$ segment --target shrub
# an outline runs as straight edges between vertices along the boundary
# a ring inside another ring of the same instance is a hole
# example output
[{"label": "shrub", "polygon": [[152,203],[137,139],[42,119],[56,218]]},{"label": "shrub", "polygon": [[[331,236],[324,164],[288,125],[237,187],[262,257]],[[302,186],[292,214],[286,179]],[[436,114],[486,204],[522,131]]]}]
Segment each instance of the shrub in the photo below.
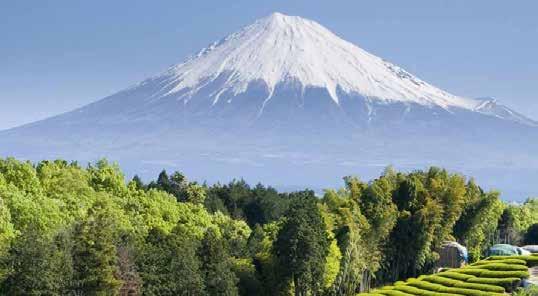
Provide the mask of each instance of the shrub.
[{"label": "shrub", "polygon": [[475,276],[461,273],[456,272],[452,271],[450,271],[446,272],[438,273],[437,276],[453,279],[464,281],[467,281],[468,279],[475,278]]},{"label": "shrub", "polygon": [[439,284],[446,286],[453,286],[459,283],[464,283],[464,281],[450,278],[434,275],[433,275],[425,278],[424,280],[428,282]]},{"label": "shrub", "polygon": [[496,263],[485,264],[474,266],[465,267],[465,269],[486,269],[492,271],[526,271],[528,270],[527,266],[518,264],[510,264],[500,263],[494,262]]},{"label": "shrub", "polygon": [[391,286],[387,286],[374,291],[369,294],[359,294],[362,295],[375,295],[398,296],[410,295],[429,296],[486,296],[505,295],[505,291],[511,293],[520,285],[522,279],[529,277],[528,266],[538,265],[538,256],[494,256],[475,263],[463,268],[451,269],[432,275],[421,275],[416,278],[410,278],[405,281],[398,281]]},{"label": "shrub", "polygon": [[473,268],[474,269],[468,268],[463,268],[461,269],[453,270],[453,272],[454,272],[462,274],[472,275],[478,277],[483,273],[489,271],[485,269]]},{"label": "shrub", "polygon": [[530,267],[537,266],[538,266],[538,256],[532,255],[528,255],[524,256],[493,256],[486,259],[487,260],[492,260],[496,261],[497,260],[516,259],[520,259],[526,261],[526,265]]},{"label": "shrub", "polygon": [[472,275],[477,277],[496,278],[528,278],[529,274],[528,270],[524,271],[492,271],[484,269],[473,269],[464,268],[457,270],[453,271],[462,274]]},{"label": "shrub", "polygon": [[462,282],[463,283],[458,283],[453,287],[457,288],[461,288],[477,290],[485,292],[504,293],[506,289],[500,286],[499,286],[487,284],[476,283]]},{"label": "shrub", "polygon": [[505,295],[501,293],[489,292],[484,292],[479,290],[475,290],[466,288],[448,287],[441,285],[427,282],[423,281],[417,281],[409,284],[409,285],[425,290],[429,290],[435,292],[445,293],[454,295],[456,294],[461,295],[476,296],[499,295]]},{"label": "shrub", "polygon": [[395,296],[413,296],[413,294],[409,294],[401,291],[395,290],[378,290],[375,292],[382,295]]},{"label": "shrub", "polygon": [[449,287],[463,288],[474,289],[486,292],[490,292],[503,293],[505,292],[505,288],[501,286],[492,285],[484,283],[472,283],[459,280],[453,279],[433,275],[425,278],[424,280],[433,283],[438,284]]},{"label": "shrub", "polygon": [[483,277],[479,278],[478,277],[474,277],[467,280],[467,282],[472,283],[487,284],[501,286],[509,292],[511,292],[516,288],[518,287],[522,279],[518,278],[487,278]]},{"label": "shrub", "polygon": [[417,281],[419,279],[415,278],[409,278],[405,281],[408,283],[413,281]]},{"label": "shrub", "polygon": [[464,295],[458,294],[446,293],[436,292],[428,290],[422,289],[408,285],[404,285],[406,286],[397,286],[396,289],[407,293],[411,295],[430,296],[458,296],[462,296]]},{"label": "shrub", "polygon": [[[526,265],[526,261],[521,259],[504,259],[502,260],[495,260],[494,259],[495,263],[514,264],[522,265]],[[491,260],[481,260],[470,265],[473,266],[477,266],[490,264],[492,263]]]},{"label": "shrub", "polygon": [[528,270],[526,271],[486,271],[481,274],[480,277],[493,278],[528,278],[529,274]]}]

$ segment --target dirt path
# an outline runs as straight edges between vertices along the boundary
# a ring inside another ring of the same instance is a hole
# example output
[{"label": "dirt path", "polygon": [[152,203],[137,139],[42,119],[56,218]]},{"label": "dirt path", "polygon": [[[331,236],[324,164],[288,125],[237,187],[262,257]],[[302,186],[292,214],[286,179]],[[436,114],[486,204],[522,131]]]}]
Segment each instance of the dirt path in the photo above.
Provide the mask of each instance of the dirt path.
[{"label": "dirt path", "polygon": [[537,267],[529,268],[530,277],[529,278],[529,282],[535,285],[538,285],[538,265]]}]

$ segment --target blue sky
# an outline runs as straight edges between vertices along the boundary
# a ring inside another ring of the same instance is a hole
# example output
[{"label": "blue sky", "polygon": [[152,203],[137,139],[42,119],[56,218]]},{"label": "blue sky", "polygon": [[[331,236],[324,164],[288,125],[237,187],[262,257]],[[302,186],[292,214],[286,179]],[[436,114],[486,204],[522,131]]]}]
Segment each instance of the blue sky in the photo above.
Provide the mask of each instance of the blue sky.
[{"label": "blue sky", "polygon": [[491,96],[527,115],[538,120],[538,1],[484,1],[480,0],[422,1],[355,0],[343,1],[240,0],[236,1],[129,1],[17,0],[0,3],[0,129],[5,129],[67,111],[104,97],[162,71],[212,42],[274,11],[314,19],[340,36],[381,57],[401,66],[424,80],[455,94],[470,97]]}]

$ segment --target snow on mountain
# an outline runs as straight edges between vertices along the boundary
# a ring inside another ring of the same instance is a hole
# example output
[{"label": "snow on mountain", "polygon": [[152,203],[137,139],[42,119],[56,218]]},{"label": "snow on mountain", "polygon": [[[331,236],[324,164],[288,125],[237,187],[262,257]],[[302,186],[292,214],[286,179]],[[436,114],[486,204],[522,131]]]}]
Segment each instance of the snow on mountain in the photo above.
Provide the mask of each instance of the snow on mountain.
[{"label": "snow on mountain", "polygon": [[235,95],[244,93],[252,81],[264,81],[269,93],[265,101],[270,100],[276,85],[282,82],[293,80],[299,82],[302,87],[317,87],[326,89],[335,102],[339,103],[337,88],[348,94],[357,94],[370,100],[386,102],[405,102],[445,108],[456,107],[473,110],[481,101],[454,96],[415,77],[399,67],[385,61],[340,38],[316,22],[299,17],[274,13],[213,44],[185,62],[170,68],[163,76],[168,78],[172,88],[167,94],[184,92],[181,97],[187,101],[200,89],[221,77],[226,76],[219,89],[211,94],[214,104],[218,102],[221,94],[226,91],[232,91]]},{"label": "snow on mountain", "polygon": [[181,170],[198,180],[226,181],[234,177],[244,177],[252,181],[291,186],[303,184],[314,187],[337,186],[341,176],[365,172],[377,175],[382,167],[390,164],[409,170],[435,165],[462,171],[509,188],[520,188],[533,182],[517,183],[506,177],[507,169],[528,180],[538,177],[538,160],[535,156],[538,145],[538,123],[490,99],[473,99],[456,96],[435,87],[415,77],[399,67],[385,61],[340,38],[316,22],[297,17],[274,13],[213,44],[196,55],[158,75],[82,108],[31,124],[0,132],[0,157],[10,156],[34,160],[60,158],[77,160],[82,163],[103,157],[118,161],[130,172],[152,177],[163,168]]},{"label": "snow on mountain", "polygon": [[527,117],[503,105],[499,104],[495,98],[484,97],[486,98],[480,98],[476,99],[481,102],[473,109],[476,111],[485,114],[497,117],[498,118],[515,122],[531,126],[538,126],[538,122]]},{"label": "snow on mountain", "polygon": [[426,122],[439,121],[441,116],[470,112],[528,125],[534,122],[503,106],[487,107],[482,100],[456,96],[437,88],[414,76],[399,67],[381,59],[340,38],[316,22],[299,17],[273,13],[211,45],[184,62],[171,67],[163,73],[95,103],[77,110],[59,121],[88,125],[84,122],[116,124],[145,121],[149,125],[174,122],[184,128],[202,126],[254,127],[257,123],[269,128],[278,127],[285,129],[298,126],[308,126],[313,129],[325,128],[342,130],[353,127],[415,121]]}]

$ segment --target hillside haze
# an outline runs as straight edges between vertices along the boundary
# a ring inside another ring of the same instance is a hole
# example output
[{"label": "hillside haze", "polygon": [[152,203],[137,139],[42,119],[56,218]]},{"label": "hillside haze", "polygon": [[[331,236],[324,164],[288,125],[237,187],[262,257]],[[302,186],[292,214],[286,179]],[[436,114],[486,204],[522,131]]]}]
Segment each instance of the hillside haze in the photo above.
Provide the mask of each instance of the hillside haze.
[{"label": "hillside haze", "polygon": [[538,123],[488,98],[475,99],[456,96],[438,88],[340,38],[318,23],[299,17],[274,13],[212,44],[184,62],[171,67],[163,73],[82,108],[38,122],[0,132],[0,155],[35,160],[57,157],[85,162],[104,157],[117,161],[130,172],[152,177],[162,168],[180,170],[195,178],[212,182],[242,177],[252,182],[261,181],[285,188],[308,186],[315,189],[339,184],[339,177],[351,174],[360,174],[366,177],[376,175],[388,164],[403,169],[418,169],[430,165],[442,166],[477,176],[483,184],[492,184],[508,194],[507,199],[521,199],[538,192],[538,188],[532,186],[538,177],[538,160],[535,156],[538,146]]}]

